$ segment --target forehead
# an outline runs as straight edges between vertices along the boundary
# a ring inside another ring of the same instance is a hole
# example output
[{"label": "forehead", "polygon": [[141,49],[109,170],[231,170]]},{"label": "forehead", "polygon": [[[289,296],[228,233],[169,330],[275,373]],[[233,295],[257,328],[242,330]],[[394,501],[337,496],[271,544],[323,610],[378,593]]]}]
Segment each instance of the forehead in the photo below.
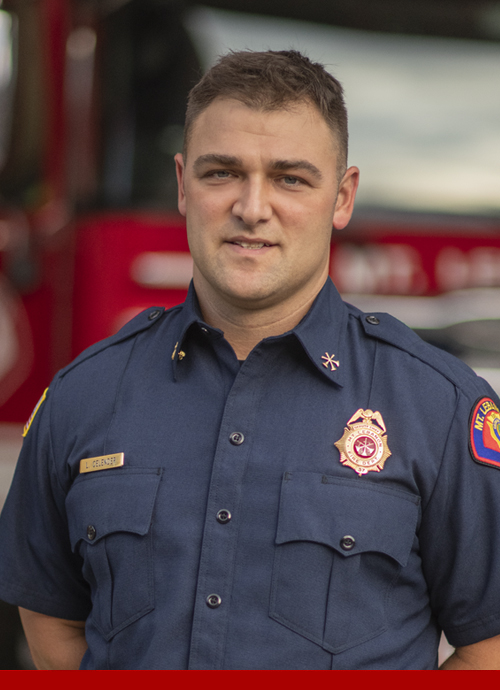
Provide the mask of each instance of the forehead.
[{"label": "forehead", "polygon": [[295,149],[296,151],[320,148],[329,155],[335,155],[338,150],[337,138],[315,105],[309,102],[294,102],[278,109],[269,109],[249,106],[236,99],[230,98],[217,98],[200,113],[191,125],[186,148],[192,153],[198,155],[206,149],[214,146],[246,148],[254,145]]}]

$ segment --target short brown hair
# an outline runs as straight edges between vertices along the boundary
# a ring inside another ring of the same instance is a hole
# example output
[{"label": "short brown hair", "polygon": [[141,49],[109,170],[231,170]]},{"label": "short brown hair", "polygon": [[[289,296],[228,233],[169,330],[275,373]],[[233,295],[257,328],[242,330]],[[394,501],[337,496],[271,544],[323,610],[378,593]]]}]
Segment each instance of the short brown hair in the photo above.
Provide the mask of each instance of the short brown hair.
[{"label": "short brown hair", "polygon": [[281,109],[293,103],[309,102],[315,105],[336,137],[339,145],[339,165],[344,171],[347,164],[347,154],[348,138],[347,115],[341,84],[319,63],[314,63],[297,50],[256,52],[252,51],[231,52],[219,58],[218,62],[210,69],[192,89],[189,94],[186,114],[184,136],[184,155],[186,153],[192,126],[197,117],[217,98],[233,98],[252,108],[271,111]]}]

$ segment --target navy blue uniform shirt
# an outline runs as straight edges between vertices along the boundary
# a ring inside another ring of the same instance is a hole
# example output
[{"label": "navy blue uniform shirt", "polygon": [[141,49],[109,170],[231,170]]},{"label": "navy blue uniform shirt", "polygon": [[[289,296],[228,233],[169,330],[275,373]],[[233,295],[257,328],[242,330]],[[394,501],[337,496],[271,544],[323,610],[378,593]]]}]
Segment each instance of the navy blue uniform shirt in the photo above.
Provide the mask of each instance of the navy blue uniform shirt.
[{"label": "navy blue uniform shirt", "polygon": [[[192,286],[185,304],[166,311],[154,307],[135,318],[116,335],[90,348],[56,376],[26,436],[0,527],[0,598],[28,609],[64,619],[86,620],[88,646],[82,669],[435,669],[441,629],[455,647],[500,634],[500,450],[491,449],[492,462],[475,462],[469,446],[481,431],[469,433],[471,412],[479,430],[488,407],[476,407],[486,397],[493,409],[500,404],[490,387],[461,362],[428,345],[388,314],[367,315],[343,302],[329,279],[305,318],[289,333],[261,341],[241,365],[221,332],[203,323]],[[80,460],[124,452],[124,466],[110,467],[98,460],[96,471],[80,473]],[[364,461],[383,442],[384,456],[376,469],[362,473]],[[346,434],[357,444],[361,473],[345,459],[353,456]],[[360,432],[351,418],[358,412],[368,415]]]}]

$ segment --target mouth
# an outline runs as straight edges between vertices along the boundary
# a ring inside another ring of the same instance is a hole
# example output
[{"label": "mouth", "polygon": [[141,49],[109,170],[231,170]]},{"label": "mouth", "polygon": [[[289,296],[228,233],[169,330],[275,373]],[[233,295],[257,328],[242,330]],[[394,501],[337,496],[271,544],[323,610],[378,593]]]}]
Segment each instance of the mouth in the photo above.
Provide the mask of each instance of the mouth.
[{"label": "mouth", "polygon": [[265,247],[269,247],[274,246],[269,243],[262,241],[257,240],[252,242],[243,240],[236,239],[229,242],[232,244],[239,246],[245,249],[256,250],[261,249]]}]

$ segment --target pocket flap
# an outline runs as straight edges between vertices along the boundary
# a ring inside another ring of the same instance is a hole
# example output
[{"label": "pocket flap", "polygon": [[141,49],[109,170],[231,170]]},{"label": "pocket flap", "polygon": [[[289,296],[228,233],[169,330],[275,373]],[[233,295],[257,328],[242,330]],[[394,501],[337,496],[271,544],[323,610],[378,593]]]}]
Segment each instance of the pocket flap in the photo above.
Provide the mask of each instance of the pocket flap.
[{"label": "pocket flap", "polygon": [[74,550],[79,541],[83,540],[90,544],[94,544],[107,535],[113,532],[129,532],[144,536],[149,531],[155,499],[161,476],[161,469],[117,468],[88,475],[83,475],[73,484],[66,499],[66,507],[71,545]]},{"label": "pocket flap", "polygon": [[297,541],[311,541],[327,545],[346,557],[365,552],[381,552],[391,557],[403,566],[408,562],[417,526],[420,498],[410,493],[370,483],[304,472],[287,472],[284,477],[281,492],[278,528],[276,538],[276,544]]}]

